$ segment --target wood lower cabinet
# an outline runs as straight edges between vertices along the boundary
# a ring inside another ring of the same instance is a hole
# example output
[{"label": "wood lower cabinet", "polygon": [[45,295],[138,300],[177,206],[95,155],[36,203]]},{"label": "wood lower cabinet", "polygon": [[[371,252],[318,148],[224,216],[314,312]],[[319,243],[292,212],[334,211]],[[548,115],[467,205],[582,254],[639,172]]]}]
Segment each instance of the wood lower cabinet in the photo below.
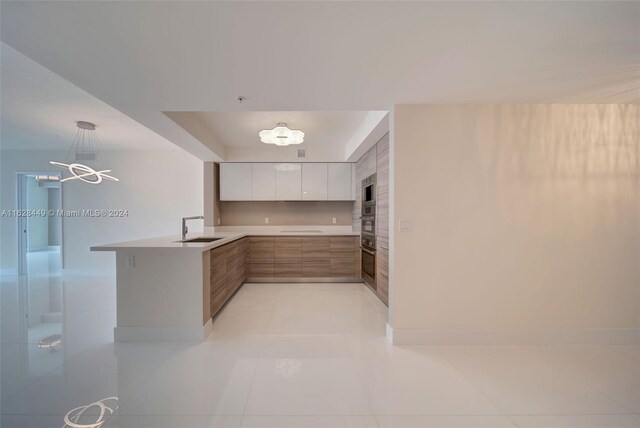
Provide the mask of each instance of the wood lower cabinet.
[{"label": "wood lower cabinet", "polygon": [[220,310],[228,300],[245,281],[249,273],[247,268],[248,264],[249,247],[247,238],[242,238],[228,244],[215,248],[210,251],[210,316],[214,317]]},{"label": "wood lower cabinet", "polygon": [[302,237],[279,237],[274,239],[274,247],[275,251],[274,258],[274,277],[279,278],[283,278],[302,277]]},{"label": "wood lower cabinet", "polygon": [[389,140],[388,135],[380,140],[376,145],[376,175],[377,179],[376,212],[376,231],[377,237],[376,250],[376,292],[380,299],[386,304],[388,304],[389,284],[388,276],[389,254]]},{"label": "wood lower cabinet", "polygon": [[275,239],[272,237],[249,237],[249,276],[255,278],[273,278],[275,275],[275,268],[274,264],[275,258]]},{"label": "wood lower cabinet", "polygon": [[342,237],[330,237],[330,275],[333,277],[356,277],[355,260],[357,245],[357,240],[350,236],[346,236]]},{"label": "wood lower cabinet", "polygon": [[283,237],[261,237],[242,238],[209,251],[210,315],[205,311],[206,316],[215,317],[235,292],[248,278],[259,279],[273,279],[302,278],[357,278],[359,270],[359,236],[342,236],[320,237],[313,236]]},{"label": "wood lower cabinet", "polygon": [[376,264],[376,292],[381,300],[386,304],[388,304],[389,284],[388,274],[389,270],[388,262],[389,258],[389,241],[388,237],[380,236],[377,239]]},{"label": "wood lower cabinet", "polygon": [[303,277],[307,277],[311,278],[318,277],[330,277],[330,237],[303,237],[302,260],[302,267]]},{"label": "wood lower cabinet", "polygon": [[249,277],[257,279],[318,278],[357,278],[359,270],[359,252],[357,236],[293,236],[281,237],[249,237]]}]

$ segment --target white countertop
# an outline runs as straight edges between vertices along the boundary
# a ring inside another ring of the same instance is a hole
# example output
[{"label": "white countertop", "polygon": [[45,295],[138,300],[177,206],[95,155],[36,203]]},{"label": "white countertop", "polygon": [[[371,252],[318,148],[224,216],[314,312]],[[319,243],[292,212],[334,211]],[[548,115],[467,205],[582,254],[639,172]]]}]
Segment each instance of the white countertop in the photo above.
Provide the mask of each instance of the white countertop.
[{"label": "white countertop", "polygon": [[180,242],[180,236],[167,236],[121,242],[94,246],[90,247],[90,251],[113,251],[127,249],[177,249],[197,251],[206,251],[223,245],[246,236],[358,236],[360,232],[352,232],[349,227],[338,226],[334,227],[299,226],[293,227],[259,226],[251,227],[230,227],[218,228],[198,234],[188,235],[187,239],[202,237],[221,238],[212,242],[196,242],[190,243]]},{"label": "white countertop", "polygon": [[188,235],[187,239],[202,237],[221,238],[215,241],[209,242],[180,242],[180,237],[174,235],[122,242],[100,245],[90,247],[90,251],[113,251],[127,249],[179,249],[205,251],[226,244],[242,237],[247,236],[246,234],[229,232],[217,232],[212,233]]}]

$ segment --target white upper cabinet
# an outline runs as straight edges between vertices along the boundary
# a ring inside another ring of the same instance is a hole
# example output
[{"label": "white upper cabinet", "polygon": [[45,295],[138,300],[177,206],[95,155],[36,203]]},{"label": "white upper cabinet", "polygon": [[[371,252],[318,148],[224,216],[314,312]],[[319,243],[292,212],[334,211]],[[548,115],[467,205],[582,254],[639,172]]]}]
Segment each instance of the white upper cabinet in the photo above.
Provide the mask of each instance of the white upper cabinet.
[{"label": "white upper cabinet", "polygon": [[252,163],[252,200],[261,200],[272,201],[276,199],[276,163]]},{"label": "white upper cabinet", "polygon": [[273,201],[277,200],[286,201],[304,200],[313,201],[329,200],[334,201],[344,201],[355,200],[355,188],[357,184],[354,176],[355,172],[355,164],[351,163],[220,163],[220,201]]},{"label": "white upper cabinet", "polygon": [[300,163],[278,163],[275,165],[276,187],[276,200],[281,200],[285,201],[298,200],[302,200],[302,167]]},{"label": "white upper cabinet", "polygon": [[225,201],[231,201],[252,200],[252,163],[220,163],[220,200]]},{"label": "white upper cabinet", "polygon": [[352,181],[352,163],[328,163],[328,200],[354,200]]},{"label": "white upper cabinet", "polygon": [[327,183],[328,167],[326,163],[302,163],[302,199],[315,201],[322,200],[327,200],[328,193],[327,190]]}]

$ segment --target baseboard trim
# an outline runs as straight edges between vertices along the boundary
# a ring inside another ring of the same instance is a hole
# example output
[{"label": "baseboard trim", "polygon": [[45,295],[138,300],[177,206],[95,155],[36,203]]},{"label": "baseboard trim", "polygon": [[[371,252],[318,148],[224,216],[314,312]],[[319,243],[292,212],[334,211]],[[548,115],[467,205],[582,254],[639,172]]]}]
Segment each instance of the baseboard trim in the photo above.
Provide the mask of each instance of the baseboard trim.
[{"label": "baseboard trim", "polygon": [[274,278],[254,277],[250,277],[246,279],[245,283],[363,283],[362,279],[354,277],[292,277]]},{"label": "baseboard trim", "polygon": [[211,318],[205,325],[198,327],[179,326],[151,327],[114,327],[114,342],[149,342],[172,343],[178,342],[181,343],[199,343],[204,341],[213,330]]},{"label": "baseboard trim", "polygon": [[582,345],[595,344],[640,344],[640,329],[613,329],[591,330],[555,330],[551,331],[541,330],[433,330],[411,329],[394,329],[387,323],[386,330],[386,337],[389,342],[396,345],[544,345],[563,345],[578,344]]}]

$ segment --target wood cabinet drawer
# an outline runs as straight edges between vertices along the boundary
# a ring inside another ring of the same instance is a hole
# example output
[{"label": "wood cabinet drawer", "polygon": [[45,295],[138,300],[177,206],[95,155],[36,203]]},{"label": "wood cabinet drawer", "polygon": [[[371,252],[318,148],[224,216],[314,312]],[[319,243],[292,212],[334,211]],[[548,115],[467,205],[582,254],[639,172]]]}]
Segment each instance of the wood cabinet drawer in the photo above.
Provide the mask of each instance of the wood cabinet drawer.
[{"label": "wood cabinet drawer", "polygon": [[344,237],[330,237],[330,252],[331,256],[348,256],[352,257],[355,249],[355,238],[350,236]]},{"label": "wood cabinet drawer", "polygon": [[381,236],[383,237],[377,237],[377,243],[376,241],[377,249],[376,254],[378,259],[386,259],[388,262],[389,246],[389,238],[387,237]]},{"label": "wood cabinet drawer", "polygon": [[211,294],[210,303],[211,316],[214,317],[226,302],[227,298],[227,293],[226,289],[222,288],[217,290]]},{"label": "wood cabinet drawer", "polygon": [[298,258],[290,258],[284,259],[286,258],[279,258],[281,259],[276,259],[275,262],[276,265],[281,264],[297,264],[295,263],[302,265],[302,260]]},{"label": "wood cabinet drawer", "polygon": [[251,237],[249,240],[249,244],[250,260],[251,262],[263,260],[273,260],[275,252],[274,242],[274,238],[255,237]]},{"label": "wood cabinet drawer", "polygon": [[231,257],[239,257],[245,250],[243,243],[243,242],[236,241],[228,245],[230,246],[229,247],[227,251],[228,251],[228,255]]},{"label": "wood cabinet drawer", "polygon": [[210,295],[210,313],[211,317],[215,316],[229,299],[242,284],[246,279],[248,271],[248,240],[244,237],[228,244],[215,248],[210,251],[210,275],[209,279],[210,287],[209,291]]},{"label": "wood cabinet drawer", "polygon": [[276,237],[274,243],[275,259],[277,260],[281,259],[294,260],[302,261],[302,237]]},{"label": "wood cabinet drawer", "polygon": [[386,273],[378,272],[376,280],[376,292],[382,301],[386,304],[388,304],[388,277]]},{"label": "wood cabinet drawer", "polygon": [[389,210],[388,206],[378,206],[377,209],[376,227],[377,229],[377,237],[384,237],[389,238]]},{"label": "wood cabinet drawer", "polygon": [[274,277],[275,268],[273,263],[255,263],[251,262],[249,266],[249,277]]},{"label": "wood cabinet drawer", "polygon": [[330,238],[326,237],[302,237],[303,250],[303,261],[324,261],[328,262],[330,253]]},{"label": "wood cabinet drawer", "polygon": [[227,259],[227,272],[232,271],[240,269],[244,269],[244,265],[246,261],[245,257],[241,257],[240,255],[234,254],[230,254],[228,258]]},{"label": "wood cabinet drawer", "polygon": [[331,276],[330,271],[330,261],[303,261],[302,268],[302,273],[304,277],[327,277]]},{"label": "wood cabinet drawer", "polygon": [[218,247],[211,250],[210,251],[211,259],[210,257],[211,263],[211,267],[212,267],[217,263],[223,263],[226,259],[227,254],[226,250],[224,246],[220,247]]},{"label": "wood cabinet drawer", "polygon": [[388,250],[389,240],[387,237],[378,237],[377,243],[376,262],[376,282],[377,288],[376,292],[383,302],[388,303],[388,291],[389,249]]},{"label": "wood cabinet drawer", "polygon": [[302,277],[303,275],[302,263],[276,263],[274,266],[274,275],[276,278],[283,277]]},{"label": "wood cabinet drawer", "polygon": [[354,268],[355,266],[353,255],[352,257],[336,258],[332,257],[330,261],[330,273],[332,277],[353,277],[355,274]]}]

